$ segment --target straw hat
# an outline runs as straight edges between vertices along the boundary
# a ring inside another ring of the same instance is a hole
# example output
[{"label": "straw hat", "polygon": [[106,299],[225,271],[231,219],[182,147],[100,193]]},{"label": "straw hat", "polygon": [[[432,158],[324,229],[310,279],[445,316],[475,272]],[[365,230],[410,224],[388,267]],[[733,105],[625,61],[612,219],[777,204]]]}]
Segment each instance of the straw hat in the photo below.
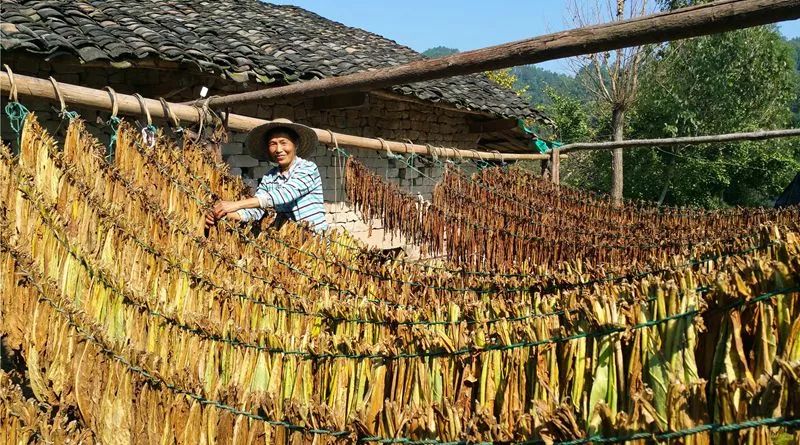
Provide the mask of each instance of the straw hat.
[{"label": "straw hat", "polygon": [[304,157],[312,151],[318,144],[318,138],[315,131],[311,128],[304,125],[298,124],[284,118],[277,118],[267,123],[254,128],[249,132],[246,142],[246,149],[251,156],[261,161],[272,161],[269,157],[267,145],[265,138],[267,133],[271,130],[279,128],[287,128],[295,131],[299,135],[299,140],[296,149],[296,156],[300,157]]}]

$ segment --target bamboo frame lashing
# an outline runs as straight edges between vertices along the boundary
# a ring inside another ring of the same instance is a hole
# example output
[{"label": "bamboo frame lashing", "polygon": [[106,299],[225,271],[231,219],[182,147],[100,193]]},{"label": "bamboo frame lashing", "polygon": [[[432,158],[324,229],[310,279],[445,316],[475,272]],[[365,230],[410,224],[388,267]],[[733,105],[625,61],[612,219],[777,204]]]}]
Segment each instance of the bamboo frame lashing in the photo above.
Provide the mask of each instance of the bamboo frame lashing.
[{"label": "bamboo frame lashing", "polygon": [[50,76],[49,79],[53,87],[55,94],[60,105],[60,109],[58,111],[59,116],[63,119],[67,118],[71,119],[77,117],[77,114],[69,112],[66,107],[66,104],[58,83],[54,77]]},{"label": "bamboo frame lashing", "polygon": [[109,120],[119,119],[118,116],[118,100],[116,91],[110,86],[103,87],[108,91],[112,103],[111,108],[111,115]]},{"label": "bamboo frame lashing", "polygon": [[18,94],[17,85],[15,81],[14,75],[11,69],[7,64],[3,64],[3,66],[6,71],[8,75],[11,86],[9,93],[9,101],[18,103]]}]

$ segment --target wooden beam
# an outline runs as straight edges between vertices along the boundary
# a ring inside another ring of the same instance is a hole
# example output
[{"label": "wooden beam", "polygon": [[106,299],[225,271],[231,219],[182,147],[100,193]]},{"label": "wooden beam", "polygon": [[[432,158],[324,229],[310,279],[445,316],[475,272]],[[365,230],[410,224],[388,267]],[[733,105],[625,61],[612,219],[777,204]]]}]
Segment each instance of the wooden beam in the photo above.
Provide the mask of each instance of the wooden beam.
[{"label": "wooden beam", "polygon": [[[499,153],[483,152],[445,147],[436,147],[404,142],[388,141],[333,132],[314,128],[321,143],[331,145],[335,142],[341,146],[379,151],[390,150],[395,153],[415,153],[421,155],[435,154],[440,157],[454,157],[472,159],[511,160],[532,160],[547,159],[550,155],[534,153]],[[63,83],[59,83],[59,89],[66,104],[108,111],[112,110],[112,100],[110,92]],[[48,100],[58,103],[58,99],[52,84],[47,80],[15,74],[15,83],[19,96]],[[198,123],[202,115],[205,122],[211,121],[199,107],[175,103],[168,103],[170,110],[181,122]],[[137,99],[133,95],[116,94],[119,114],[142,116],[144,112]],[[269,121],[235,114],[228,116],[228,128],[238,131],[248,131]],[[160,101],[152,99],[144,99],[143,103],[154,119],[166,118],[167,113]],[[0,74],[0,90],[5,93],[11,91],[12,86],[9,74],[4,71]]]},{"label": "wooden beam", "polygon": [[618,148],[643,148],[655,146],[692,145],[752,140],[761,140],[790,137],[796,137],[800,136],[800,129],[783,129],[781,130],[762,130],[753,132],[733,133],[714,135],[670,138],[654,139],[635,139],[619,141],[579,143],[567,144],[560,147],[557,151],[561,153],[566,153],[583,150],[608,150]]},{"label": "wooden beam", "polygon": [[240,104],[301,97],[307,98],[358,91],[369,91],[392,86],[534,63],[632,46],[718,33],[737,29],[800,18],[800,0],[721,0],[718,1],[637,18],[564,31],[529,39],[433,59],[427,59],[378,70],[366,71],[348,75],[297,83],[285,86],[212,98],[210,106],[231,107]]}]

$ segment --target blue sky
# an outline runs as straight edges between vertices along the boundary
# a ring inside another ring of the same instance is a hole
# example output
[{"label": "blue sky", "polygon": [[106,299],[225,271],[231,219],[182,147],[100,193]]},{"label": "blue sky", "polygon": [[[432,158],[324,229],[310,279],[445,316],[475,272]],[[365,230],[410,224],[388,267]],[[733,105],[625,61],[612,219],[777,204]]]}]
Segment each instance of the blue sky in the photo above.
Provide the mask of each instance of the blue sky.
[{"label": "blue sky", "polygon": [[[405,0],[397,2],[369,0],[272,0],[271,3],[295,5],[314,12],[326,18],[381,35],[420,52],[435,46],[445,46],[465,51],[532,37],[574,27],[568,20],[567,6],[573,0]],[[800,37],[800,20],[779,23],[780,31],[789,38]],[[569,64],[563,60],[540,63],[544,68],[560,72],[569,72]]]}]

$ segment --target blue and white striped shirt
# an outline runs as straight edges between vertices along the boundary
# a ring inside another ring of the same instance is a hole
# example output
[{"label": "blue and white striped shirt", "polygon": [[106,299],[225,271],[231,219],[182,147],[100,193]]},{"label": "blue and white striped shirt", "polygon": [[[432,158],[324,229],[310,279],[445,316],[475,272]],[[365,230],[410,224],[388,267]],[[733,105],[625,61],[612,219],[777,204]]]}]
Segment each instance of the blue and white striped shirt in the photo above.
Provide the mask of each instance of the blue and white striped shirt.
[{"label": "blue and white striped shirt", "polygon": [[313,162],[297,157],[287,172],[280,172],[278,167],[273,168],[262,177],[255,196],[259,200],[260,208],[238,210],[241,220],[247,222],[261,219],[264,214],[264,209],[272,207],[278,212],[297,222],[306,221],[315,232],[320,232],[328,228],[323,201],[323,194],[322,183],[318,168]]}]

